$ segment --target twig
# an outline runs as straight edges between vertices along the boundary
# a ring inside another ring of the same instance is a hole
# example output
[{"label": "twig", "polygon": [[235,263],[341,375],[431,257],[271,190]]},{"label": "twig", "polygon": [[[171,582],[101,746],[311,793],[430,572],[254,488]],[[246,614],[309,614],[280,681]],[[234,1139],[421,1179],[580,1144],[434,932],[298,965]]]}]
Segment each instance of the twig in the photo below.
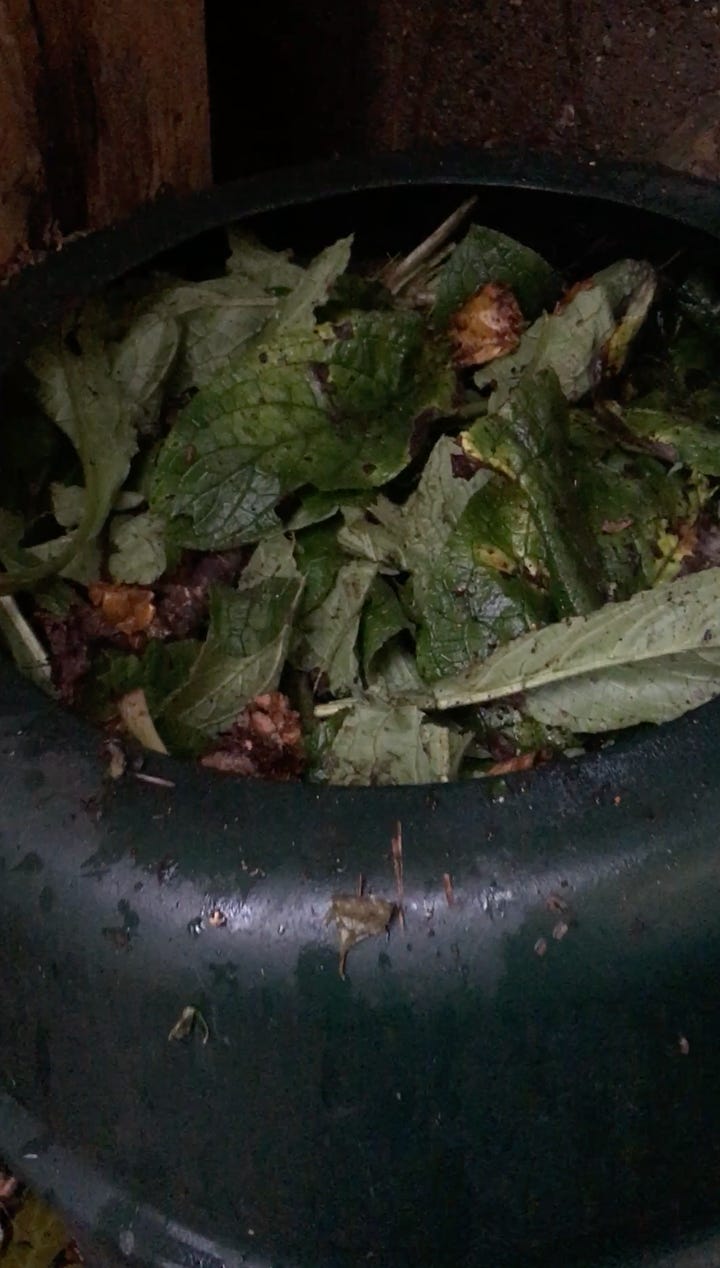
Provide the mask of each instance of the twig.
[{"label": "twig", "polygon": [[152,785],[171,789],[175,787],[175,782],[165,778],[133,770],[132,774],[135,779]]},{"label": "twig", "polygon": [[354,707],[356,703],[355,698],[346,698],[341,700],[336,700],[330,701],[316,705],[314,709],[314,716],[319,719],[327,718],[333,716],[340,711]]},{"label": "twig", "polygon": [[395,827],[395,831],[391,842],[393,865],[396,884],[398,916],[402,929],[405,930],[404,903],[404,893],[402,831],[402,823],[398,820]]},{"label": "twig", "polygon": [[450,873],[444,873],[442,878],[445,895],[448,906],[453,906],[455,901],[454,896],[454,891]]},{"label": "twig", "polygon": [[422,242],[402,260],[387,267],[381,275],[381,279],[388,290],[395,295],[406,285],[425,263],[446,246],[447,241],[477,203],[475,196],[464,202]]},{"label": "twig", "polygon": [[21,612],[15,599],[10,596],[0,596],[0,632],[4,638],[18,668],[38,686],[51,696],[56,694],[53,687],[50,662],[46,652],[29,623]]}]

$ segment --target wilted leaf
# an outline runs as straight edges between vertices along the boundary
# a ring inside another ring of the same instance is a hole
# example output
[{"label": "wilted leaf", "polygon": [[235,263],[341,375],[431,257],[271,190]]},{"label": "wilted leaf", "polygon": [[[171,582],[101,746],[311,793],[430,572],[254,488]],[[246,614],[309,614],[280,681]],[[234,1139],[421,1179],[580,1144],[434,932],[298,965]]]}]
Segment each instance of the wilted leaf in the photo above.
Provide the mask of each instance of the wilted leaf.
[{"label": "wilted leaf", "polygon": [[362,648],[363,666],[366,677],[371,673],[375,662],[381,650],[399,634],[405,631],[412,632],[413,628],[401,605],[396,592],[386,581],[377,576],[370,587],[362,616],[360,631],[360,640]]},{"label": "wilted leaf", "polygon": [[138,515],[118,516],[113,519],[110,526],[110,541],[112,549],[107,566],[114,581],[144,585],[151,585],[163,574],[167,566],[167,556],[165,548],[165,526],[162,519],[149,511]]},{"label": "wilted leaf", "polygon": [[350,785],[394,785],[444,782],[456,776],[468,737],[428,721],[416,706],[359,701],[345,715],[324,759],[323,774],[330,783]]},{"label": "wilted leaf", "polygon": [[150,714],[144,692],[141,688],[137,688],[123,696],[117,702],[119,716],[125,728],[145,749],[167,755],[168,750],[160,737]]},{"label": "wilted leaf", "polygon": [[343,327],[340,338],[329,327],[310,335],[287,332],[278,342],[254,349],[198,394],[181,414],[159,456],[152,495],[153,507],[173,520],[173,531],[184,544],[215,548],[258,538],[278,526],[272,508],[282,496],[310,482],[321,490],[374,487],[393,477],[409,460],[414,427],[421,413],[450,406],[454,379],[440,352],[427,342],[420,317],[412,313],[359,314]]},{"label": "wilted leaf", "polygon": [[418,565],[425,566],[441,552],[446,541],[473,495],[492,478],[489,470],[477,469],[469,479],[455,473],[464,454],[457,440],[442,436],[431,451],[417,487],[402,507],[381,496],[364,512],[361,508],[344,512],[345,526],[338,532],[338,542],[346,551],[387,567],[412,571]]},{"label": "wilted leaf", "polygon": [[417,639],[417,662],[420,675],[428,681],[459,670],[477,657],[484,658],[493,649],[546,619],[550,610],[546,598],[525,579],[505,575],[483,561],[487,558],[485,502],[487,490],[481,490],[469,503],[440,555],[430,567],[415,575],[415,592],[420,621]]},{"label": "wilted leaf", "polygon": [[106,338],[106,313],[98,303],[88,304],[74,327],[62,329],[33,352],[27,365],[37,381],[39,398],[44,408],[73,444],[82,465],[85,483],[82,517],[73,532],[59,543],[33,548],[41,563],[28,554],[25,563],[12,568],[0,581],[0,589],[31,587],[53,573],[66,571],[80,553],[99,535],[129,470],[136,449],[138,427],[149,427],[160,406],[161,391],[173,356],[173,336],[166,331],[151,340],[144,317],[131,327],[119,345]]},{"label": "wilted leaf", "polygon": [[523,313],[532,319],[555,298],[558,287],[558,280],[553,270],[536,252],[494,229],[473,225],[450,256],[437,282],[433,319],[440,329],[446,326],[452,314],[481,287],[488,283],[500,283],[510,288],[516,295]]},{"label": "wilted leaf", "polygon": [[551,369],[526,375],[517,385],[511,397],[499,412],[479,421],[461,437],[463,447],[470,456],[518,483],[526,495],[537,533],[544,543],[544,561],[551,580],[553,595],[563,613],[587,612],[601,603],[601,568],[597,548],[588,530],[586,517],[577,495],[574,461],[569,442],[569,414],[557,376]]},{"label": "wilted leaf", "polygon": [[422,702],[426,707],[443,709],[476,704],[524,692],[526,710],[545,724],[563,726],[578,732],[616,729],[644,722],[664,722],[700,705],[720,692],[720,571],[712,569],[636,595],[622,603],[608,605],[586,617],[577,617],[521,637],[458,676],[437,683]]},{"label": "wilted leaf", "polygon": [[154,302],[154,314],[175,319],[182,333],[181,354],[173,379],[174,391],[184,391],[188,386],[204,387],[233,360],[242,355],[251,342],[259,336],[273,338],[278,331],[289,328],[311,330],[314,308],[324,302],[331,284],[347,265],[352,239],[342,240],[324,251],[305,269],[290,261],[286,253],[270,251],[246,237],[233,235],[227,276],[200,283],[182,283],[164,290]]},{"label": "wilted leaf", "polygon": [[103,713],[107,704],[116,707],[118,700],[138,690],[142,691],[152,717],[157,718],[164,701],[186,681],[201,646],[198,641],[192,640],[164,643],[152,638],[141,655],[113,650],[107,651],[94,661],[90,690],[93,704]]},{"label": "wilted leaf", "polygon": [[623,411],[622,422],[632,434],[661,447],[668,461],[681,463],[696,472],[713,477],[720,477],[720,430],[682,416],[677,413],[670,413],[663,410],[634,406]]},{"label": "wilted leaf", "polygon": [[524,324],[523,315],[512,292],[509,287],[494,283],[487,283],[453,315],[449,330],[455,364],[461,367],[481,365],[512,352],[517,347]]},{"label": "wilted leaf", "polygon": [[339,971],[341,978],[345,978],[345,970],[348,953],[355,944],[370,937],[375,937],[387,932],[396,909],[394,904],[382,898],[371,896],[338,895],[333,898],[325,920],[326,925],[333,922],[338,930],[340,945]]},{"label": "wilted leaf", "polygon": [[292,623],[303,581],[298,577],[274,577],[237,592],[218,586],[210,594],[210,631],[185,683],[166,701],[158,718],[159,726],[176,726],[199,735],[214,736],[231,726],[240,711],[253,697],[275,690],[286,658]]},{"label": "wilted leaf", "polygon": [[203,1045],[207,1044],[209,1037],[209,1029],[204,1017],[200,1010],[193,1006],[186,1006],[182,1010],[177,1020],[169,1032],[168,1039],[178,1041],[188,1038],[197,1027]]},{"label": "wilted leaf", "polygon": [[359,668],[356,647],[361,616],[365,601],[376,574],[375,565],[361,561],[351,561],[340,567],[331,589],[323,601],[299,622],[291,654],[292,661],[298,668],[325,675],[330,691],[341,694],[352,688],[359,678]]},{"label": "wilted leaf", "polygon": [[562,391],[568,401],[577,401],[599,384],[604,373],[617,371],[623,362],[630,342],[642,324],[654,297],[656,281],[654,270],[646,263],[625,259],[595,274],[591,286],[577,290],[570,302],[552,315],[542,315],[524,334],[516,351],[475,374],[477,387],[496,386],[489,404],[494,411],[505,403],[523,374],[549,369],[557,375]]}]

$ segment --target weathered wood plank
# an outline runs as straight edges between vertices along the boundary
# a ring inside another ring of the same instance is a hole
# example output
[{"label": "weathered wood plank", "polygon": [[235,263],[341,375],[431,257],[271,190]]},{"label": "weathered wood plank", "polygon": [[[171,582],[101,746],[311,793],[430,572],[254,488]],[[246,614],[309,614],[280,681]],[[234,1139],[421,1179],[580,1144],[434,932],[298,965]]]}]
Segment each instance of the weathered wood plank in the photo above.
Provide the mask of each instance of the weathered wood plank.
[{"label": "weathered wood plank", "polygon": [[184,192],[209,182],[211,172],[203,0],[0,0],[0,267],[15,254],[44,248],[52,238],[112,222],[168,186]]}]

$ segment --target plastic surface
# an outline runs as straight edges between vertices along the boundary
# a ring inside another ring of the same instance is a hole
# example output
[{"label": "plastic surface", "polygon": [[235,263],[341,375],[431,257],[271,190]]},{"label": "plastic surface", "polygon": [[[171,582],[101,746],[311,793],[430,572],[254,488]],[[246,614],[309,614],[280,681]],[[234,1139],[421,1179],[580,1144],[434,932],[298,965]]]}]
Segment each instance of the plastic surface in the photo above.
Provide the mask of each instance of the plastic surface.
[{"label": "plastic surface", "polygon": [[[651,1263],[658,1268],[698,1268],[719,1262],[714,1226],[720,1177],[720,868],[718,861],[720,707],[713,705],[668,727],[631,738],[598,755],[510,780],[496,795],[483,783],[428,788],[337,790],[234,782],[161,758],[146,767],[175,785],[105,781],[99,737],[0,667],[0,757],[2,769],[0,976],[0,1154],[71,1216],[96,1246],[92,1263],[268,1268],[460,1268]],[[154,207],[132,226],[77,244],[0,298],[0,337],[8,360],[69,293],[85,292],[160,250],[243,214],[374,184],[541,185],[645,205],[720,236],[720,193],[696,182],[622,169],[611,173],[465,157],[444,164],[396,159],[377,169],[279,176],[202,196],[175,215]],[[361,873],[368,891],[392,900],[398,896],[390,845],[396,820],[402,821],[405,924],[351,949],[345,982],[338,975],[338,933],[324,922],[334,894],[354,892]],[[623,218],[596,204],[542,196],[480,190],[489,217],[529,217],[529,240],[553,227],[567,236],[584,216],[622,230]],[[407,192],[398,193],[392,225],[348,197],[295,220],[309,234],[364,214],[373,234],[415,235]],[[627,215],[628,236],[677,238],[677,229]],[[168,1037],[186,1007],[202,1015],[186,1041]],[[416,190],[417,221],[430,214],[431,192]]]}]

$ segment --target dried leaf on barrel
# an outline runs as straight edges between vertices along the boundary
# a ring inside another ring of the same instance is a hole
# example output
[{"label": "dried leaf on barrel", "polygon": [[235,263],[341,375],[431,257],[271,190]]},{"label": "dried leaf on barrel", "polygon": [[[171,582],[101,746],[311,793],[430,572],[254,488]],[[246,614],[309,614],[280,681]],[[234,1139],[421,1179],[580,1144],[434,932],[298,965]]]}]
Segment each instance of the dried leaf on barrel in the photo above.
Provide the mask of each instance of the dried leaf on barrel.
[{"label": "dried leaf on barrel", "polygon": [[371,937],[376,937],[386,933],[397,910],[396,904],[382,898],[373,896],[337,895],[333,898],[325,919],[326,924],[334,922],[339,934],[340,947],[339,974],[344,980],[346,962],[349,951],[356,943]]}]

